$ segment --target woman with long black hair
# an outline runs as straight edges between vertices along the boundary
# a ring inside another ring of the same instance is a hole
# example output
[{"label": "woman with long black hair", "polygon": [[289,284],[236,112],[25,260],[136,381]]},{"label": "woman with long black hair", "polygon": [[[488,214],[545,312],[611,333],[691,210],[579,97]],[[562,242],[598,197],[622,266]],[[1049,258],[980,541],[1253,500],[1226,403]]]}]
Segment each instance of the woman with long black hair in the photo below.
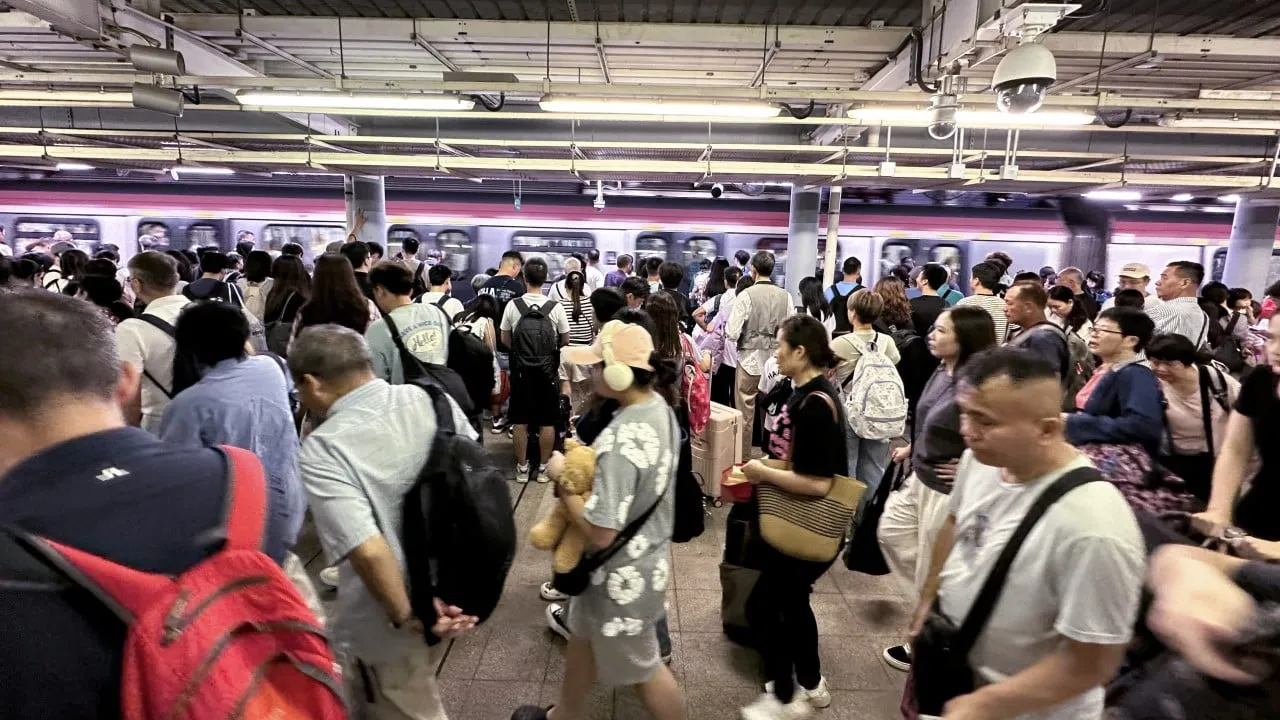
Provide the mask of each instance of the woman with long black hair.
[{"label": "woman with long black hair", "polygon": [[826,300],[821,280],[816,277],[805,277],[800,281],[799,288],[801,299],[801,306],[797,308],[797,313],[805,313],[817,319],[828,331],[829,336],[835,330],[836,322],[830,305]]},{"label": "woman with long black hair", "polygon": [[353,268],[349,260],[341,253],[325,253],[316,260],[310,299],[299,310],[295,328],[295,335],[309,326],[332,323],[347,327],[363,335],[371,321],[379,314],[372,301],[365,296],[357,283]]}]

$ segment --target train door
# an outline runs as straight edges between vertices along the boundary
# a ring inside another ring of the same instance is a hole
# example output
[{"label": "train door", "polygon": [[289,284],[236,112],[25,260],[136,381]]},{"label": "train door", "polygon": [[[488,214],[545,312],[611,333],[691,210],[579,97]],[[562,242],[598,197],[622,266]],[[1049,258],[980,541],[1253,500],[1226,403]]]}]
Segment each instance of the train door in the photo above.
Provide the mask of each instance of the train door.
[{"label": "train door", "polygon": [[[838,241],[838,251],[835,259],[834,282],[840,282],[843,278],[843,263],[845,259],[852,257],[858,259],[862,264],[862,281],[863,285],[870,287],[879,279],[877,263],[870,262],[872,256],[873,238],[864,236],[841,236]],[[825,234],[819,245],[818,264],[825,273]]]},{"label": "train door", "polygon": [[1010,278],[1021,271],[1037,272],[1042,267],[1047,265],[1056,267],[1060,245],[1053,243],[978,241],[971,241],[969,245],[971,255],[969,267],[982,261],[990,252],[999,251],[1008,254],[1013,262],[1008,271]]},{"label": "train door", "polygon": [[199,219],[176,217],[141,217],[137,225],[137,237],[151,236],[156,242],[155,247],[179,250],[193,250],[199,247],[216,247],[225,252],[230,251],[234,245],[229,233],[229,221],[216,219]]},{"label": "train door", "polygon": [[642,232],[637,237],[635,243],[635,253],[633,269],[633,274],[642,278],[646,277],[646,269],[643,264],[649,257],[658,257],[665,261],[672,256],[674,241],[673,234],[664,232]]},{"label": "train door", "polygon": [[[1224,275],[1228,248],[1220,247],[1213,251],[1212,259],[1211,280],[1221,282]],[[1266,280],[1262,287],[1253,289],[1257,291],[1265,290],[1280,281],[1280,250],[1273,250]],[[1156,272],[1154,266],[1151,272]]]},{"label": "train door", "polygon": [[453,280],[453,295],[465,303],[475,297],[470,281],[477,268],[475,257],[475,228],[444,226],[397,224],[388,228],[386,260],[392,258],[403,250],[403,242],[410,237],[419,241],[419,248],[416,258],[430,265],[443,263],[451,267]]},{"label": "train door", "polygon": [[52,248],[52,237],[56,232],[63,231],[70,233],[74,244],[92,257],[98,251],[101,241],[101,231],[98,221],[91,217],[59,216],[19,216],[14,219],[12,236],[8,240],[17,256],[31,249],[50,252]]},{"label": "train door", "polygon": [[878,277],[884,277],[897,266],[905,264],[913,268],[929,263],[937,263],[947,268],[951,276],[950,285],[964,293],[968,288],[969,266],[969,241],[958,241],[923,239],[903,239],[893,238],[884,240],[881,245],[877,265]]},{"label": "train door", "polygon": [[683,264],[685,269],[684,278],[679,290],[687,296],[691,293],[694,278],[700,271],[703,260],[713,261],[723,253],[724,234],[674,233],[672,249],[667,259]]},{"label": "train door", "polygon": [[552,282],[564,274],[564,261],[576,253],[585,256],[588,250],[596,248],[596,239],[592,233],[577,231],[536,230],[516,230],[511,235],[509,247],[522,253],[526,262],[533,257],[539,257],[547,263],[548,269],[547,283]]}]

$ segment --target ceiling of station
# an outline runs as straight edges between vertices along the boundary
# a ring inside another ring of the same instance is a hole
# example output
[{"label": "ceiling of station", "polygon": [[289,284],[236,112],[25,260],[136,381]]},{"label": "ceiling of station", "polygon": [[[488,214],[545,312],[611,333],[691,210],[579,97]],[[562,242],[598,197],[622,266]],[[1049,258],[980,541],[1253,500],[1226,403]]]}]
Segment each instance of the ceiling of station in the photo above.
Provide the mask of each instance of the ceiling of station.
[{"label": "ceiling of station", "polygon": [[[1100,113],[1115,129],[1096,122],[1083,130],[1016,134],[990,130],[990,147],[929,140],[916,125],[906,141],[845,120],[845,110],[883,103],[922,108],[929,100],[908,81],[884,82],[923,17],[921,0],[436,0],[104,0],[101,16],[69,26],[56,0],[3,0],[0,14],[0,165],[35,170],[69,162],[146,175],[180,164],[225,166],[245,173],[354,172],[459,181],[708,183],[788,180],[801,183],[1048,193],[1129,186],[1160,196],[1184,191],[1271,194],[1280,129],[1280,2],[1264,0],[1090,0],[1041,39],[1057,58],[1059,76],[1044,109]],[[754,122],[721,118],[701,122],[712,142],[672,142],[672,120],[693,128],[687,118],[629,118],[636,137],[603,141],[584,130],[612,119],[585,113],[558,115],[538,111],[546,95],[761,101],[787,106],[792,112]],[[246,89],[318,92],[455,93],[506,102],[498,112],[333,111],[301,106],[274,110],[236,104],[235,94]],[[187,114],[162,133],[123,119],[85,123],[82,108],[127,109],[133,82],[179,86],[188,93]],[[139,74],[128,61],[128,46],[141,40],[169,44],[185,53],[188,74],[176,77]],[[990,82],[1004,47],[986,45],[966,60],[964,107],[991,109]],[[1222,126],[1195,130],[1237,147],[1223,150],[1191,145],[1163,121],[1207,118]],[[264,134],[241,125],[250,114],[284,117],[304,127],[296,134]],[[5,92],[50,90],[100,94],[69,101],[10,99]],[[785,142],[723,142],[742,128],[787,134]],[[496,74],[473,82],[446,78],[456,72]],[[473,128],[439,133],[439,119]],[[381,127],[391,117],[404,123],[392,134]],[[172,14],[159,18],[141,12],[145,5]],[[1142,152],[1127,150],[1131,138],[1141,138]],[[1259,124],[1231,127],[1236,117]]]}]

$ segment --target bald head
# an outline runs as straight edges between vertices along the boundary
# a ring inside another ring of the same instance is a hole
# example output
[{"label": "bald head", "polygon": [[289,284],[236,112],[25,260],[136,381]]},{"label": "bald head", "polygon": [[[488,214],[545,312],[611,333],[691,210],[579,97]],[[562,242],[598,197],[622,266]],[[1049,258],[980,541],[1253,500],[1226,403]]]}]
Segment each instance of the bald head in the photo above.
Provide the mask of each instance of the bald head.
[{"label": "bald head", "polygon": [[963,435],[979,462],[998,467],[1014,467],[1024,464],[1028,458],[1044,453],[1048,446],[1064,444],[1061,410],[1062,390],[1058,367],[1025,350],[1012,347],[999,347],[977,354],[962,367],[957,389],[957,400],[961,410]]},{"label": "bald head", "polygon": [[1073,267],[1067,267],[1060,271],[1058,275],[1058,283],[1070,287],[1075,294],[1081,294],[1084,281],[1084,274],[1079,268]]}]

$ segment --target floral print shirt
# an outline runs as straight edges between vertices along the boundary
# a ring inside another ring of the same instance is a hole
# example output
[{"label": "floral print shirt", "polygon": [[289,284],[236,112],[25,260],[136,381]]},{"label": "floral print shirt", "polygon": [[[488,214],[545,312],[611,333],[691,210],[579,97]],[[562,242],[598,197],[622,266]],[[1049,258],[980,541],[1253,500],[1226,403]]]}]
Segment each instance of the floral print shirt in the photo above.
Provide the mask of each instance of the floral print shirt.
[{"label": "floral print shirt", "polygon": [[593,491],[585,506],[585,518],[596,526],[620,531],[660,500],[660,504],[629,543],[592,576],[588,589],[573,600],[570,614],[601,637],[638,636],[664,613],[665,593],[671,581],[670,543],[674,521],[674,479],[678,456],[679,427],[669,406],[656,393],[649,401],[622,408],[591,445],[596,453],[596,472]]}]

